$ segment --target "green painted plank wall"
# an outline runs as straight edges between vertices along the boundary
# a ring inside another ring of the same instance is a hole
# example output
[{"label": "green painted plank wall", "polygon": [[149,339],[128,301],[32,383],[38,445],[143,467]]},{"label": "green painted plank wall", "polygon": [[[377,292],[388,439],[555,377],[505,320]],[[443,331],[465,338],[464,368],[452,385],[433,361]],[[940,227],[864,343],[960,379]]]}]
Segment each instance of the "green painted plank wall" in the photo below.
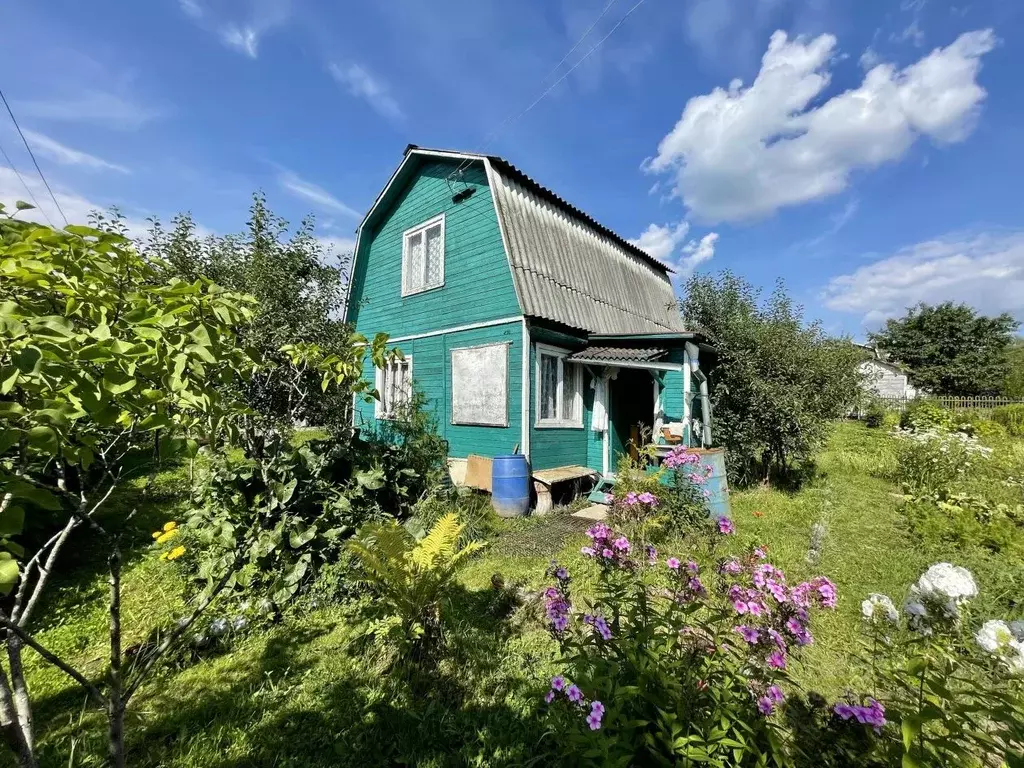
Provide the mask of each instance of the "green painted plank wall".
[{"label": "green painted plank wall", "polygon": [[[589,375],[584,371],[584,428],[537,428],[536,423],[536,392],[531,390],[535,388],[536,374],[536,348],[531,343],[530,360],[531,389],[530,410],[531,448],[530,453],[531,465],[534,470],[547,469],[563,466],[574,465],[588,466],[588,438],[590,431],[586,427],[589,418],[586,407],[589,384]],[[590,395],[592,405],[592,391]]]},{"label": "green painted plank wall", "polygon": [[[437,422],[438,433],[449,441],[449,456],[462,459],[472,453],[490,457],[511,452],[521,437],[522,324],[518,322],[508,324],[445,334],[401,342],[397,346],[408,356],[412,356],[414,386],[427,397],[426,406]],[[451,425],[451,349],[481,345],[490,343],[508,343],[508,427],[496,427],[460,425]],[[357,406],[356,424],[364,428],[373,429],[376,424],[373,405],[359,402]],[[368,360],[364,365],[364,378],[373,385],[375,373]]]},{"label": "green painted plank wall", "polygon": [[664,371],[662,378],[661,405],[664,415],[663,420],[665,424],[672,422],[681,422],[683,418],[684,399],[683,394],[684,377],[682,371]]},{"label": "green painted plank wall", "polygon": [[[349,317],[359,331],[369,336],[383,331],[394,337],[414,334],[513,316],[521,314],[484,170],[477,162],[464,171],[466,184],[477,191],[460,203],[454,203],[447,178],[456,167],[453,162],[426,162],[410,180],[393,205],[361,239],[351,293]],[[440,288],[404,297],[401,293],[401,267],[404,231],[441,214],[445,213],[445,246],[444,285]]]}]

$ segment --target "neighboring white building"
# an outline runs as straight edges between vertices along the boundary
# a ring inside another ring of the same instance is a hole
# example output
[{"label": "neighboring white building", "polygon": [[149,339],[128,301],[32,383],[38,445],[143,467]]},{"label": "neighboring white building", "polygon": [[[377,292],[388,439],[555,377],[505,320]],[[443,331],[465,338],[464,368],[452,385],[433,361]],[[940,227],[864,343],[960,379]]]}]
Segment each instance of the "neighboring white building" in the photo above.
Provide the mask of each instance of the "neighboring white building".
[{"label": "neighboring white building", "polygon": [[911,384],[907,373],[895,365],[876,359],[863,361],[858,368],[864,376],[864,391],[883,397],[910,399],[916,397],[917,391]]}]

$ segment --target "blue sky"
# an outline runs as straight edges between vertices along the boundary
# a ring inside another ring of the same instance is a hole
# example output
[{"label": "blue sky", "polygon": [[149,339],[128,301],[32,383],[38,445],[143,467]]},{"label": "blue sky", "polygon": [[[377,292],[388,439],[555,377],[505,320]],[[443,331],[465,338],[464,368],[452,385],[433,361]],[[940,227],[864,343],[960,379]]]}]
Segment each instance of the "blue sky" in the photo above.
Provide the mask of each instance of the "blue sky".
[{"label": "blue sky", "polygon": [[[1009,311],[1024,321],[1024,103],[1018,75],[1024,68],[1024,10],[1016,0],[623,0],[349,0],[152,0],[148,3],[52,1],[19,5],[5,15],[6,72],[0,82],[68,218],[83,220],[90,209],[118,205],[137,229],[147,218],[189,209],[204,229],[224,233],[241,229],[252,190],[264,189],[274,210],[293,221],[314,212],[320,236],[340,250],[350,245],[356,224],[398,163],[406,143],[499,153],[600,221],[686,273],[729,268],[768,288],[781,277],[799,301],[831,330],[859,335],[916,301],[964,300],[987,312]],[[0,143],[36,194],[44,213],[58,220],[12,127],[3,115]],[[0,201],[27,197],[13,173],[0,163]]]}]

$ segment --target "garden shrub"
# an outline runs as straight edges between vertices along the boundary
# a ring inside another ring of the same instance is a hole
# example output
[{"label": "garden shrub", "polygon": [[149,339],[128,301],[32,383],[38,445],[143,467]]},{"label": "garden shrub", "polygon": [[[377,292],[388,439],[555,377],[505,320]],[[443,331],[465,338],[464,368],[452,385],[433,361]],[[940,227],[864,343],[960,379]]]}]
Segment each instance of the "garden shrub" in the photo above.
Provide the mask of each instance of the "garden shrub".
[{"label": "garden shrub", "polygon": [[593,765],[674,765],[688,763],[722,766],[761,765],[785,759],[790,746],[778,713],[793,688],[786,671],[794,655],[813,640],[809,625],[814,609],[835,607],[836,589],[824,577],[789,587],[782,572],[766,561],[763,549],[756,549],[741,558],[712,560],[720,537],[733,533],[732,522],[725,518],[718,522],[705,520],[707,564],[670,557],[662,560],[652,546],[638,547],[602,522],[587,531],[590,542],[582,551],[599,569],[595,599],[575,602],[567,569],[556,564],[548,572],[556,582],[544,592],[548,624],[566,659],[566,671],[553,679],[546,698],[567,763]]},{"label": "garden shrub", "polygon": [[930,495],[908,497],[904,510],[915,532],[931,543],[951,543],[959,547],[980,546],[995,552],[1002,552],[1012,557],[1024,554],[1024,505],[995,502],[980,494],[941,491]]},{"label": "garden shrub", "polygon": [[981,445],[977,439],[961,432],[954,432],[941,428],[930,427],[913,430],[905,429],[893,432],[898,437],[895,479],[909,492],[916,495],[943,492],[958,485],[972,473],[977,465],[987,460],[992,454],[992,449]]},{"label": "garden shrub", "polygon": [[868,404],[864,412],[864,424],[870,428],[877,428],[883,425],[887,411],[883,402],[878,398],[872,398]]},{"label": "garden shrub", "polygon": [[991,419],[995,422],[1003,426],[1009,434],[1015,437],[1024,437],[1024,404],[1015,404],[994,408],[991,414]]},{"label": "garden shrub", "polygon": [[925,399],[918,399],[909,404],[901,415],[899,424],[902,429],[919,430],[933,428],[952,429],[955,423],[954,414],[933,401]]},{"label": "garden shrub", "polygon": [[971,573],[944,562],[932,566],[910,590],[901,612],[887,595],[871,594],[862,601],[864,665],[870,672],[870,694],[848,692],[832,703],[812,691],[802,696],[788,677],[788,666],[810,641],[813,611],[835,607],[838,597],[830,580],[819,577],[791,587],[759,548],[740,558],[714,560],[714,539],[707,541],[711,566],[672,557],[662,561],[651,547],[638,548],[605,524],[596,524],[586,533],[591,540],[582,553],[598,567],[596,598],[576,601],[569,570],[554,563],[547,573],[556,582],[544,591],[547,625],[563,651],[565,671],[553,678],[545,700],[565,763],[589,765],[834,766],[979,766],[988,758],[1017,767],[1024,742],[1024,621],[990,620],[976,626],[968,607],[978,591]]}]

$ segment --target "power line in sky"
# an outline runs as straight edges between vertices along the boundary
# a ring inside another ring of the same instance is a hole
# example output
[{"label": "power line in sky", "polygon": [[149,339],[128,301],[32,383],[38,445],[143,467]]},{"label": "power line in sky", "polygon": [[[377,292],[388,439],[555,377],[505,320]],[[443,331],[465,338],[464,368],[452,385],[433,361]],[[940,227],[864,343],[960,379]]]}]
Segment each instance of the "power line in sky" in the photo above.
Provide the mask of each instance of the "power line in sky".
[{"label": "power line in sky", "polygon": [[65,226],[69,224],[68,220],[63,211],[37,161],[31,147],[27,141],[1,88],[0,90],[0,97],[29,155],[46,189],[54,203],[64,222]]},{"label": "power line in sky", "polygon": [[36,198],[30,187],[17,169],[4,149],[0,144],[0,152],[5,160],[6,164],[19,180],[34,204],[46,220],[49,225],[53,227],[52,222]]}]

